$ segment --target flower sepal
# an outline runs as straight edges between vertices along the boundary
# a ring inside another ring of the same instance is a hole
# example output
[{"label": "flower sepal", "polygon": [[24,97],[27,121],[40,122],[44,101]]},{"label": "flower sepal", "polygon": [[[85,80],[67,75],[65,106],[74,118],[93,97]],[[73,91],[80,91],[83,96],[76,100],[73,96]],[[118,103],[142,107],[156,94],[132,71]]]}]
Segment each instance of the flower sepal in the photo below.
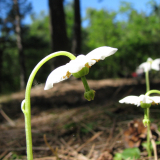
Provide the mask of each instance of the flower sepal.
[{"label": "flower sepal", "polygon": [[79,71],[75,73],[72,73],[73,76],[77,78],[80,78],[88,74],[89,72],[89,68],[85,66],[86,67],[84,67]]},{"label": "flower sepal", "polygon": [[146,103],[140,102],[140,104],[141,108],[146,109],[151,107],[151,103]]},{"label": "flower sepal", "polygon": [[95,91],[93,90],[89,90],[88,92],[87,90],[84,94],[85,99],[87,99],[89,101],[94,100],[95,95]]}]

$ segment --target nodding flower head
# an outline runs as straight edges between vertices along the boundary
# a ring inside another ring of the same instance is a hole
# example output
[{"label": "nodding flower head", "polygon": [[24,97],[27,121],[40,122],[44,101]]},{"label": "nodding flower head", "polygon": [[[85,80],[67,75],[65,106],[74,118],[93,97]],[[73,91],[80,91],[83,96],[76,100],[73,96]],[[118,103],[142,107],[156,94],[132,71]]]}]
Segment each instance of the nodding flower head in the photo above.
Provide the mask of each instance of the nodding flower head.
[{"label": "nodding flower head", "polygon": [[115,52],[119,49],[106,46],[101,47],[97,48],[90,52],[86,55],[78,55],[76,59],[72,60],[68,63],[65,65],[59,67],[52,71],[48,77],[46,82],[44,90],[48,90],[48,89],[52,88],[54,83],[57,83],[69,78],[72,75],[76,77],[77,78],[79,78],[88,74],[89,72],[89,68],[97,62],[101,60],[103,60],[107,57],[115,53]]},{"label": "nodding flower head", "polygon": [[136,71],[137,75],[140,71],[141,73],[149,71],[152,69],[159,71],[160,69],[160,58],[153,60],[152,58],[148,58],[147,61],[148,62],[145,62],[138,66],[137,70]]},{"label": "nodding flower head", "polygon": [[138,96],[128,96],[124,98],[119,101],[121,103],[133,104],[139,106],[141,106],[143,108],[149,108],[153,103],[153,105],[156,104],[160,103],[160,96],[152,96],[152,97],[145,95],[142,95]]}]

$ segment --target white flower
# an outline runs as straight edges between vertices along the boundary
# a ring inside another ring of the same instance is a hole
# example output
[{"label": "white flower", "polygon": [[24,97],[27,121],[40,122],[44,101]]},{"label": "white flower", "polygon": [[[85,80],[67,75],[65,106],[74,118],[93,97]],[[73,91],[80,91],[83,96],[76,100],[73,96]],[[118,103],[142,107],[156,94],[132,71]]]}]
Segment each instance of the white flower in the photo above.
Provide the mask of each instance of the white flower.
[{"label": "white flower", "polygon": [[139,72],[146,72],[152,70],[150,69],[158,70],[156,71],[160,70],[160,58],[153,60],[150,58],[149,59],[148,57],[147,62],[145,62],[140,65],[139,66],[136,71],[137,75]]},{"label": "white flower", "polygon": [[139,96],[128,96],[124,98],[119,101],[121,103],[133,104],[139,106],[140,106],[141,103],[154,104],[160,103],[160,96],[152,96],[152,97],[145,95],[141,95]]},{"label": "white flower", "polygon": [[160,58],[156,59],[152,62],[152,69],[157,70],[157,71],[160,70]]},{"label": "white flower", "polygon": [[74,60],[72,60],[68,63],[67,64],[60,67],[59,67],[51,72],[47,79],[46,84],[44,90],[48,90],[48,89],[52,88],[54,83],[57,83],[64,80],[69,78],[72,74],[79,72],[82,68],[86,67],[90,68],[93,65],[100,60],[104,60],[107,57],[115,53],[118,49],[117,48],[107,47],[109,46],[105,46],[97,48],[90,52],[86,55],[80,55]]}]

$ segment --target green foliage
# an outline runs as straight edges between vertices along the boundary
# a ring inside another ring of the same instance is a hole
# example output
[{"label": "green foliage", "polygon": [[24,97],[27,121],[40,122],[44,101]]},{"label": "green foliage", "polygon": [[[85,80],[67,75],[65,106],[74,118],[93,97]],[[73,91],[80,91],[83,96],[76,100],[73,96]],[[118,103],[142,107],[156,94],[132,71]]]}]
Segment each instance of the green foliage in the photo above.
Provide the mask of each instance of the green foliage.
[{"label": "green foliage", "polygon": [[[147,60],[148,57],[151,57],[152,59],[159,58],[160,48],[159,42],[160,40],[160,5],[153,0],[148,3],[151,9],[151,13],[149,14],[143,11],[139,12],[133,7],[131,3],[126,2],[122,2],[118,12],[110,11],[102,9],[98,10],[90,8],[87,9],[85,21],[89,21],[87,27],[82,27],[82,54],[86,54],[90,51],[96,48],[104,45],[114,47],[119,49],[113,56],[108,57],[104,60],[97,63],[91,67],[90,72],[87,76],[87,78],[94,79],[111,78],[115,78],[131,76],[131,73],[135,71],[136,67],[143,62]],[[23,25],[23,28],[24,52],[26,60],[27,76],[28,77],[35,66],[40,60],[50,53],[51,49],[50,44],[50,37],[49,16],[42,12],[38,15],[32,13],[32,23],[29,25]],[[3,30],[1,34],[8,40],[5,43],[5,49],[3,46],[4,44],[0,43],[0,49],[3,48],[3,54],[2,73],[1,77],[3,82],[2,89],[3,92],[19,90],[19,59],[17,51],[16,43],[15,34],[8,31],[8,32]],[[65,7],[66,18],[67,28],[67,33],[69,40],[71,49],[73,33],[73,3],[68,3]],[[50,72],[50,63],[48,63],[43,66],[35,77],[37,82],[44,83],[47,77]],[[124,18],[121,20],[117,20],[117,16]]]},{"label": "green foliage", "polygon": [[120,153],[116,153],[114,157],[114,160],[122,160],[122,154]]},{"label": "green foliage", "polygon": [[[143,147],[147,149],[147,142],[143,142],[142,145]],[[156,145],[160,145],[160,141],[156,141],[155,143]],[[153,150],[153,147],[151,142],[150,145],[150,149]]]},{"label": "green foliage", "polygon": [[[143,62],[149,57],[155,58],[159,58],[160,48],[159,44],[160,36],[159,31],[160,33],[160,29],[159,27],[160,23],[160,19],[157,14],[153,14],[149,15],[144,12],[139,12],[134,9],[130,3],[124,2],[120,8],[119,12],[115,13],[116,12],[108,12],[107,10],[103,10],[87,9],[87,15],[86,20],[88,20],[89,24],[86,29],[88,33],[86,40],[86,45],[89,46],[90,50],[100,46],[106,45],[118,48],[118,50],[114,56],[108,57],[103,61],[97,64],[92,69],[90,73],[89,78],[99,79],[102,78],[117,77],[121,76],[125,77],[127,76],[131,76],[131,73],[135,71],[136,67]],[[125,21],[117,21],[116,19],[117,15],[125,16]]]},{"label": "green foliage", "polygon": [[115,154],[114,160],[128,160],[126,159],[130,160],[134,160],[140,158],[140,152],[139,148],[126,148],[128,149],[124,149],[122,153],[119,153]]}]

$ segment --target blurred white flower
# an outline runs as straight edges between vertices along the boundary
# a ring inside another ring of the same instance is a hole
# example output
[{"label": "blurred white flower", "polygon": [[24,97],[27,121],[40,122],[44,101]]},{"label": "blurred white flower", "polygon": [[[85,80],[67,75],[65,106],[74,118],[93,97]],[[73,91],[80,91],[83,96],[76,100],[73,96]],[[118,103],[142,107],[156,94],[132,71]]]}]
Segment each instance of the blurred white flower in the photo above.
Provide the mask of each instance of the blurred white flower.
[{"label": "blurred white flower", "polygon": [[146,60],[148,61],[143,63],[137,67],[136,72],[138,74],[142,74],[144,72],[150,71],[151,69],[158,70],[156,71],[160,70],[160,58],[154,60],[150,58],[149,58]]},{"label": "blurred white flower", "polygon": [[107,57],[115,53],[115,52],[119,49],[106,46],[101,47],[97,48],[90,52],[86,55],[79,55],[75,60],[71,60],[70,62],[65,65],[59,67],[51,72],[47,79],[46,84],[44,90],[48,90],[48,89],[52,88],[54,83],[57,83],[64,80],[69,78],[72,74],[76,73],[83,69],[85,67],[89,68],[93,65],[100,60],[104,60]]},{"label": "blurred white flower", "polygon": [[139,106],[140,106],[141,103],[150,104],[155,104],[160,103],[160,96],[152,96],[152,97],[145,95],[142,95],[138,96],[128,96],[124,98],[119,101],[120,103],[133,104]]}]

